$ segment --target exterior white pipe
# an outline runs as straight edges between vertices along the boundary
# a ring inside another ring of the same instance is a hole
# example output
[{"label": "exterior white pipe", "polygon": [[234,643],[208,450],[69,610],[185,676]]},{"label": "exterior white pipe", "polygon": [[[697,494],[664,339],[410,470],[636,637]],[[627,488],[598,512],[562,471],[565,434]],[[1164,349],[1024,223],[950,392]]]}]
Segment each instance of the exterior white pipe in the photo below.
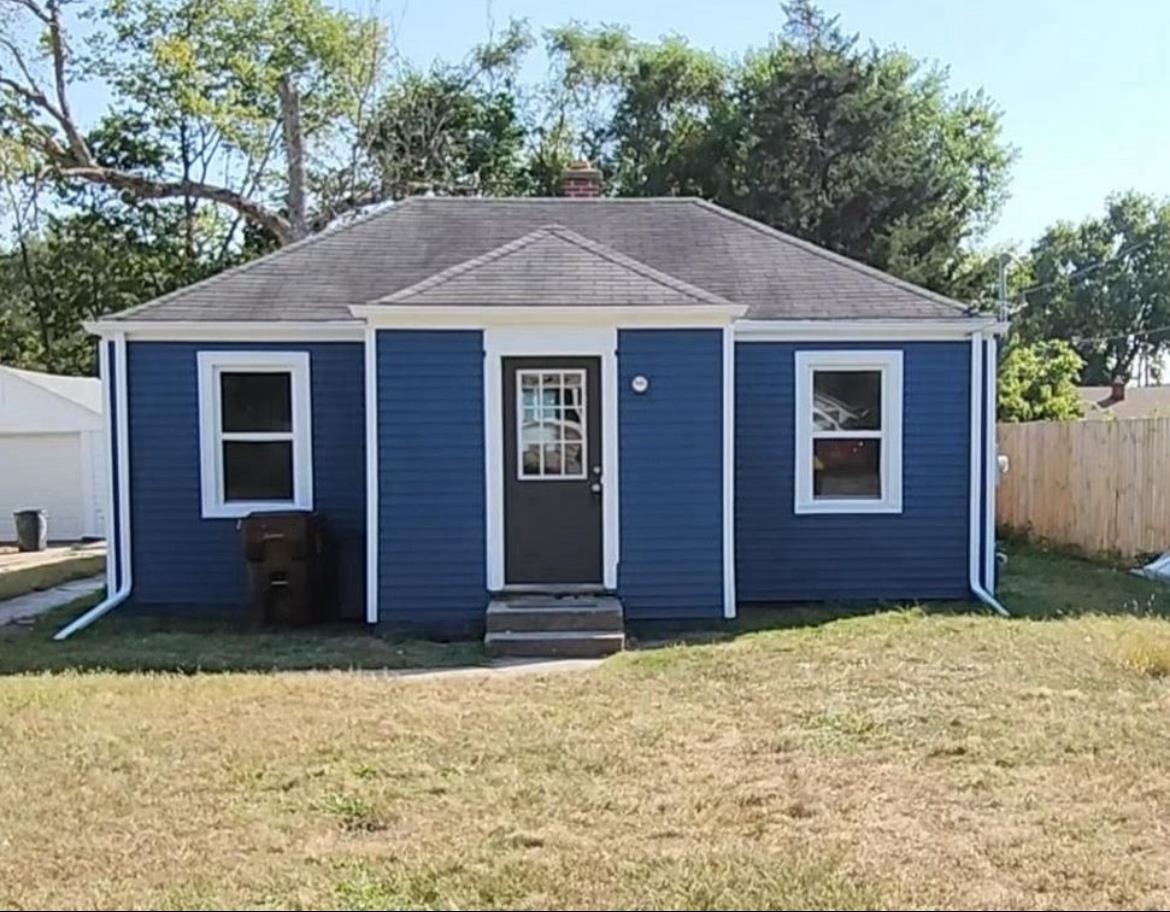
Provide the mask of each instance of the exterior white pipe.
[{"label": "exterior white pipe", "polygon": [[[104,600],[75,619],[56,633],[52,639],[59,641],[88,626],[125,601],[132,590],[132,569],[130,539],[129,496],[129,464],[127,372],[126,343],[124,333],[113,337],[115,358],[114,395],[116,423],[111,420],[109,390],[110,376],[107,352],[107,338],[100,339],[99,360],[103,382],[107,461],[112,476],[116,472],[118,493],[116,518],[113,497],[113,484],[109,485],[110,495],[107,513],[107,543],[112,549],[114,541],[118,542],[118,551],[107,555],[107,593],[114,581],[113,562],[117,560],[121,573],[121,586]],[[116,436],[117,443],[116,456],[113,442]],[[116,521],[118,534],[114,536]]]},{"label": "exterior white pipe", "polygon": [[983,484],[980,455],[983,450],[983,413],[981,393],[984,389],[983,362],[983,336],[975,332],[971,338],[970,418],[971,422],[970,443],[969,540],[969,587],[975,596],[1001,616],[1009,617],[1010,613],[982,584],[980,578],[982,561],[981,534],[982,520],[985,514],[982,509],[981,496]]},{"label": "exterior white pipe", "polygon": [[985,511],[984,524],[987,534],[984,544],[984,571],[983,578],[986,588],[994,595],[997,588],[995,572],[996,552],[996,495],[999,475],[998,464],[996,408],[997,404],[997,340],[993,334],[987,334],[984,367],[986,416],[984,470]]}]

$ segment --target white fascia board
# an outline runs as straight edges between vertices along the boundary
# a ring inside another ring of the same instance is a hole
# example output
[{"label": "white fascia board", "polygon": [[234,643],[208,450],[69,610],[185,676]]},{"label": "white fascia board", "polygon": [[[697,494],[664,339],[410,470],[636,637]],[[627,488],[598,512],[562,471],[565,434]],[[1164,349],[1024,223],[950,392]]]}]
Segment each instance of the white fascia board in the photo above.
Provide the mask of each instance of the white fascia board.
[{"label": "white fascia board", "polygon": [[607,326],[626,328],[721,327],[744,315],[747,307],[739,305],[698,305],[682,308],[625,306],[582,307],[530,306],[433,306],[387,305],[352,305],[349,312],[378,328],[405,328],[482,329],[487,327],[512,325]]},{"label": "white fascia board", "polygon": [[736,341],[935,341],[968,339],[974,334],[1006,331],[1007,324],[1000,324],[992,317],[954,319],[878,320],[742,320],[735,322]]},{"label": "white fascia board", "polygon": [[327,321],[235,321],[222,322],[200,321],[114,321],[97,320],[83,323],[83,328],[90,333],[104,338],[122,334],[130,341],[260,342],[287,341],[301,342],[360,341],[364,340],[364,324],[357,320]]}]

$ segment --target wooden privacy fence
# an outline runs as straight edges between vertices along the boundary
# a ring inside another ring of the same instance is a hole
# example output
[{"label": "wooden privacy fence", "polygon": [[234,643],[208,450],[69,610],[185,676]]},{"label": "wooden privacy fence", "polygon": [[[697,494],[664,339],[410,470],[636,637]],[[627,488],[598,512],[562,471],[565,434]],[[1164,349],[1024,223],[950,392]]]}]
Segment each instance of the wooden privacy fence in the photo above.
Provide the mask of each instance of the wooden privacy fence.
[{"label": "wooden privacy fence", "polygon": [[1170,418],[1069,421],[998,424],[998,451],[1010,458],[1010,470],[1001,477],[997,500],[998,523],[1094,553],[1112,553],[1126,556],[1170,550]]}]

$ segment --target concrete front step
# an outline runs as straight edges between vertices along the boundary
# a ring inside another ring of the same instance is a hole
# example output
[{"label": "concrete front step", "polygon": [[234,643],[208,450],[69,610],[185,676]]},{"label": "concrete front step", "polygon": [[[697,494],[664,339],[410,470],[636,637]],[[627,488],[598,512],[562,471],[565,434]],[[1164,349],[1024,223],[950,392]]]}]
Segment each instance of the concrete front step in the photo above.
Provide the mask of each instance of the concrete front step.
[{"label": "concrete front step", "polygon": [[527,657],[550,656],[579,657],[600,657],[619,651],[624,647],[624,617],[621,603],[616,597],[602,595],[513,595],[494,598],[487,608],[485,646],[490,654]]},{"label": "concrete front step", "polygon": [[491,632],[525,632],[580,631],[619,632],[625,630],[621,605],[614,599],[609,599],[610,604],[553,603],[549,602],[527,607],[518,607],[506,601],[494,601],[490,603],[486,615],[486,631]]},{"label": "concrete front step", "polygon": [[549,632],[490,632],[485,635],[485,646],[488,654],[493,656],[536,657],[598,658],[620,652],[624,646],[625,637],[623,632],[579,631],[553,631]]}]

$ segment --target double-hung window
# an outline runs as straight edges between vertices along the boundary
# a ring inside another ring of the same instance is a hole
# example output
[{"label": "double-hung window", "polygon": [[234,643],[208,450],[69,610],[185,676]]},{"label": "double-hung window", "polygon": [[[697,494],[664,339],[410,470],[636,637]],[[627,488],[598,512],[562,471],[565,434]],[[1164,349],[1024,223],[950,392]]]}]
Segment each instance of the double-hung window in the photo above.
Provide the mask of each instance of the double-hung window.
[{"label": "double-hung window", "polygon": [[198,353],[198,373],[202,515],[206,518],[243,516],[257,510],[312,509],[311,423],[309,354],[302,352],[207,351]]},{"label": "double-hung window", "polygon": [[796,353],[795,402],[796,415],[795,494],[794,504],[796,513],[899,513],[902,509],[902,352],[898,351],[855,351],[804,351]]}]

